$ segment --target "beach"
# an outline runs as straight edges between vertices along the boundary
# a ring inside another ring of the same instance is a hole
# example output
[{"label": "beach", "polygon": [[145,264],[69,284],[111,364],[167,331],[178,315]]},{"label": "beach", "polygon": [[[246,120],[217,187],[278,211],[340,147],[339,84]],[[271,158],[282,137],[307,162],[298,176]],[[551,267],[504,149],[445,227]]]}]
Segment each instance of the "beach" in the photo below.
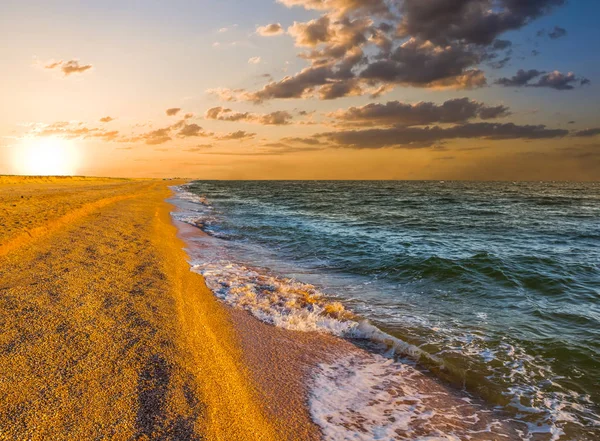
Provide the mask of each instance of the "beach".
[{"label": "beach", "polygon": [[[76,178],[0,178],[0,322],[3,330],[0,350],[0,439],[19,439],[320,440],[423,439],[524,440],[524,426],[496,413],[481,399],[452,386],[408,358],[390,356],[386,339],[343,337],[318,326],[355,326],[355,322],[328,305],[316,316],[321,299],[303,285],[272,289],[261,285],[269,297],[286,291],[288,304],[303,292],[301,316],[287,313],[286,321],[273,322],[251,303],[236,303],[219,291],[220,285],[229,295],[237,285],[211,275],[204,278],[197,257],[210,252],[211,238],[197,222],[181,216],[190,198],[201,206],[207,202],[185,192],[177,181]],[[532,430],[527,440],[554,440],[556,433]],[[250,293],[238,290],[237,294],[247,299]]]},{"label": "beach", "polygon": [[190,272],[164,199],[171,193],[161,181],[61,180],[17,180],[0,186],[3,229],[0,274],[2,338],[0,357],[0,439],[18,439],[279,439],[276,424],[269,418],[242,362],[240,349],[228,316],[204,285],[200,276]]}]

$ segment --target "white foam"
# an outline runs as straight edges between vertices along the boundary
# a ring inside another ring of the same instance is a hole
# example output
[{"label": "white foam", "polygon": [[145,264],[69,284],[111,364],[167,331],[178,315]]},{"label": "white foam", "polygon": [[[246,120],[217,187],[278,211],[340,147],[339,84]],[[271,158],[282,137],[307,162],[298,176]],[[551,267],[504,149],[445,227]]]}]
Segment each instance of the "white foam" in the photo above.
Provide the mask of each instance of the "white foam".
[{"label": "white foam", "polygon": [[390,354],[409,355],[416,359],[423,357],[440,365],[442,361],[420,349],[384,332],[366,320],[360,320],[345,308],[341,303],[329,301],[318,289],[311,285],[287,278],[276,277],[229,261],[221,261],[211,262],[194,262],[192,269],[204,276],[208,287],[221,299],[230,305],[247,310],[260,320],[282,328],[299,331],[312,331],[323,332],[345,338],[367,339],[371,341],[383,344],[390,350]]},{"label": "white foam", "polygon": [[443,409],[443,414],[431,406],[431,399],[439,392],[433,391],[425,393],[418,388],[423,375],[410,365],[394,361],[378,355],[366,356],[351,355],[338,360],[331,364],[321,364],[315,371],[310,384],[309,403],[311,417],[320,427],[326,441],[370,441],[374,440],[387,441],[398,440],[457,441],[464,438],[460,437],[461,428],[471,428],[479,422],[479,417],[476,413],[461,417],[451,405]]},{"label": "white foam", "polygon": [[168,188],[174,191],[179,199],[208,206],[210,205],[206,197],[197,195],[187,190],[190,188],[186,185],[181,186],[173,186]]},{"label": "white foam", "polygon": [[326,332],[338,336],[358,336],[359,322],[343,319],[348,313],[341,304],[325,301],[322,295],[314,286],[288,279],[265,275],[241,265],[226,261],[193,264],[192,269],[203,275],[209,288],[221,299],[232,306],[243,308],[262,321],[290,330]]}]

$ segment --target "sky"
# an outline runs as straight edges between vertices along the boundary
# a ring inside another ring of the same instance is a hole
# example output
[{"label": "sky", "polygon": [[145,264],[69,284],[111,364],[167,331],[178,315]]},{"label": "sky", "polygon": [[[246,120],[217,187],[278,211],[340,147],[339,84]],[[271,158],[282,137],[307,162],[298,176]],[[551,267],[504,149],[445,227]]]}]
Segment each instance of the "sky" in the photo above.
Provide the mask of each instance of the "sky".
[{"label": "sky", "polygon": [[0,54],[2,74],[0,85],[0,174],[72,174],[98,176],[216,179],[279,179],[600,180],[600,59],[598,55],[600,3],[592,0],[234,0],[106,1],[4,0],[0,3]]}]

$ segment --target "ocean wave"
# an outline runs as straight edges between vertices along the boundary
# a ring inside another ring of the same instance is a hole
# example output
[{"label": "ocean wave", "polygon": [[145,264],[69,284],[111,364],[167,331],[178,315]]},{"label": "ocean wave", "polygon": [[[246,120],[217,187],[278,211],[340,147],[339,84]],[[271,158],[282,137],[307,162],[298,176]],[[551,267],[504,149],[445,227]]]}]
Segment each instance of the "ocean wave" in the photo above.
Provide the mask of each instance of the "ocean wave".
[{"label": "ocean wave", "polygon": [[384,345],[390,354],[411,356],[416,359],[443,366],[442,360],[396,337],[390,335],[346,309],[342,303],[330,300],[321,292],[315,286],[287,278],[278,277],[229,261],[192,262],[192,270],[202,275],[208,286],[218,297],[229,305],[245,309],[261,321],[286,329],[298,331],[312,331],[323,332],[347,339],[364,339]]},{"label": "ocean wave", "polygon": [[[599,421],[588,396],[578,396],[554,382],[558,377],[542,359],[530,355],[515,341],[499,342],[490,340],[487,335],[461,329],[433,329],[428,341],[411,344],[399,337],[393,336],[347,309],[345,305],[320,291],[316,286],[273,274],[268,271],[230,258],[209,259],[197,255],[192,264],[192,270],[203,275],[208,286],[218,298],[231,306],[244,309],[260,320],[275,326],[296,331],[323,332],[347,339],[362,339],[381,345],[381,351],[393,359],[389,359],[374,354],[369,363],[342,359],[339,364],[323,365],[315,372],[314,382],[329,391],[330,400],[318,391],[311,395],[311,414],[331,440],[360,439],[404,439],[443,440],[466,439],[451,430],[437,433],[427,431],[418,438],[385,438],[406,430],[401,422],[411,418],[409,413],[401,414],[401,407],[394,410],[392,394],[379,396],[380,401],[363,401],[379,390],[377,384],[397,381],[396,376],[405,373],[406,363],[399,363],[394,358],[407,356],[445,380],[463,379],[463,385],[487,398],[491,391],[497,396],[492,403],[501,405],[522,428],[522,439],[550,440],[575,439],[570,435],[560,439],[566,422],[575,427],[591,426],[598,427]],[[490,253],[481,253],[460,259],[448,259],[436,256],[420,259],[411,267],[415,275],[445,279],[456,279],[468,274],[471,281],[494,279],[508,285],[519,286],[521,282],[512,279],[511,263],[502,260]],[[214,237],[229,238],[220,230],[222,221],[205,197],[199,197],[184,188],[178,191],[178,198],[193,205],[186,207],[186,211],[174,213],[174,217],[202,229]],[[398,273],[407,266],[394,265],[378,269]],[[477,370],[469,371],[473,365],[460,363],[467,360],[478,360]],[[346,379],[350,375],[355,375],[357,387]],[[408,396],[410,391],[403,385],[394,394],[402,390]],[[395,419],[388,424],[384,420],[391,415]],[[352,394],[366,393],[354,400]],[[424,409],[419,418],[428,419]],[[353,426],[353,438],[346,437]],[[364,432],[372,437],[360,438]],[[413,410],[420,407],[416,401]],[[358,421],[365,425],[359,429]]]}]

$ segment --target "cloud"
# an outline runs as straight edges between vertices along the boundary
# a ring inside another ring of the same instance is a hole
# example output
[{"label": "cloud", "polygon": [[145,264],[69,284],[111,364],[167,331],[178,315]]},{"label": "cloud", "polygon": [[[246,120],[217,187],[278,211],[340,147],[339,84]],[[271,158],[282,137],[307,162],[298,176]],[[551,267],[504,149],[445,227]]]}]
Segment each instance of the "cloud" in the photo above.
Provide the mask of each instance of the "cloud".
[{"label": "cloud", "polygon": [[516,75],[510,78],[504,77],[497,80],[495,83],[506,87],[519,87],[527,85],[529,81],[543,74],[543,72],[533,69],[527,71],[520,69],[516,74]]},{"label": "cloud", "polygon": [[250,133],[245,131],[239,130],[241,131],[238,131],[222,135],[219,135],[215,138],[220,141],[233,140],[238,140],[251,139],[255,137],[257,133]]},{"label": "cloud", "polygon": [[[61,121],[50,124],[37,123],[32,125],[28,135],[38,137],[51,136],[55,136],[67,139],[97,139],[109,142],[132,143],[143,142],[148,145],[159,145],[171,141],[176,137],[182,138],[195,137],[213,137],[214,133],[204,131],[203,128],[195,124],[188,124],[187,122],[191,114],[186,114],[185,118],[167,126],[141,133],[125,136],[118,131],[108,131],[102,128],[94,127],[89,127],[81,122],[71,122]],[[114,118],[106,117],[100,120],[106,122],[112,121]]]},{"label": "cloud", "polygon": [[511,123],[493,123],[481,122],[462,124],[447,128],[437,126],[421,128],[415,127],[398,127],[330,132],[320,134],[316,136],[325,139],[340,147],[377,149],[386,147],[401,148],[423,148],[430,147],[446,140],[461,139],[500,140],[519,139],[543,139],[560,138],[568,135],[568,130],[550,129],[543,125],[518,125]]},{"label": "cloud", "polygon": [[165,143],[172,140],[170,133],[171,127],[154,130],[139,136],[134,140],[130,140],[134,142],[137,140],[144,140],[145,143],[149,145],[157,145]]},{"label": "cloud", "polygon": [[376,14],[385,14],[389,12],[389,10],[384,0],[276,0],[279,2],[289,7],[298,6],[304,7],[305,9],[322,10],[327,10],[332,11],[339,16],[351,12],[361,11],[365,13]]},{"label": "cloud", "polygon": [[193,152],[198,152],[207,150],[213,148],[213,145],[211,144],[200,144],[190,148],[184,149],[184,151]]},{"label": "cloud", "polygon": [[273,23],[263,26],[261,26],[256,29],[256,33],[261,36],[266,37],[268,37],[280,35],[284,33],[284,31],[280,23]]},{"label": "cloud", "polygon": [[207,94],[215,96],[222,101],[232,102],[238,100],[238,95],[246,93],[245,89],[239,89],[217,88],[213,88],[211,89],[207,89],[206,92]]},{"label": "cloud", "polygon": [[327,15],[322,17],[305,23],[294,22],[292,26],[289,27],[288,32],[295,40],[297,46],[314,47],[321,43],[328,42],[333,36],[333,29],[330,30],[330,19]]},{"label": "cloud", "polygon": [[206,111],[205,118],[208,119],[235,122],[240,121],[265,125],[285,125],[289,124],[293,117],[288,111],[276,111],[266,114],[258,114],[247,112],[235,112],[230,109],[221,107],[214,107]]},{"label": "cloud", "polygon": [[492,45],[492,49],[497,50],[505,50],[511,47],[512,47],[512,42],[508,40],[495,39]]},{"label": "cloud", "polygon": [[322,142],[315,138],[309,138],[291,137],[287,137],[282,139],[283,142],[298,143],[302,144],[315,145],[320,145],[321,143]]},{"label": "cloud", "polygon": [[[551,88],[557,90],[572,90],[577,86],[583,86],[591,83],[587,78],[577,76],[572,72],[565,74],[558,71],[554,71],[548,73],[534,69],[526,71],[521,69],[516,75],[510,78],[504,77],[497,80],[495,83],[507,87],[540,87]],[[531,82],[531,80],[538,78],[538,82]]]},{"label": "cloud", "polygon": [[51,124],[37,123],[32,125],[28,135],[38,137],[45,137],[54,136],[66,139],[100,139],[106,141],[116,141],[119,137],[119,131],[107,131],[101,128],[93,127],[88,127],[82,122],[72,122],[60,121]]},{"label": "cloud", "polygon": [[[376,96],[391,89],[395,85],[399,85],[440,89],[470,89],[484,86],[488,83],[482,70],[469,68],[479,62],[481,56],[457,46],[439,47],[429,42],[425,43],[410,39],[382,58],[369,62],[360,48],[354,47],[350,49],[344,45],[331,46],[318,52],[310,53],[307,57],[317,57],[310,66],[291,76],[287,76],[278,81],[270,81],[262,89],[252,92],[242,89],[219,89],[215,91],[221,98],[230,101],[248,101],[259,103],[273,99],[307,98],[315,96],[323,100],[328,100],[342,97],[369,94]],[[319,57],[332,51],[341,54],[341,58],[323,62]],[[309,44],[311,40],[301,39],[301,44]]]},{"label": "cloud", "polygon": [[[286,30],[301,51],[298,56],[310,64],[295,74],[272,80],[260,90],[230,89],[224,88],[211,91],[227,101],[247,101],[258,103],[274,99],[318,98],[324,100],[363,95],[379,96],[399,86],[438,89],[473,89],[487,85],[486,75],[479,66],[484,62],[496,69],[505,67],[511,59],[513,42],[499,38],[505,32],[519,29],[565,4],[565,0],[428,0],[277,0],[287,6],[322,11],[319,17],[303,22],[296,21]],[[282,34],[283,30],[279,22],[257,28],[258,35]],[[549,77],[540,83],[539,87],[560,87],[558,79]],[[557,27],[550,33],[557,35],[563,33],[564,29]]]},{"label": "cloud", "polygon": [[424,42],[414,39],[410,39],[395,50],[388,59],[372,63],[360,74],[361,78],[373,81],[386,82],[422,87],[468,89],[484,86],[487,82],[483,71],[468,68],[478,63],[480,59],[478,54],[467,50],[459,45],[437,46],[431,42]]},{"label": "cloud", "polygon": [[256,57],[252,57],[248,60],[248,64],[260,64],[261,60],[261,57],[257,56]]},{"label": "cloud", "polygon": [[577,77],[572,71],[565,75],[558,71],[554,71],[542,76],[537,83],[530,85],[533,87],[543,87],[552,88],[558,90],[570,90],[574,89],[576,85],[582,86],[590,83],[588,79],[579,77]]},{"label": "cloud", "polygon": [[203,130],[200,126],[194,123],[192,124],[184,124],[177,134],[178,136],[183,137],[207,136]]},{"label": "cloud", "polygon": [[506,31],[520,29],[536,19],[551,12],[554,8],[565,4],[566,0],[460,0],[404,0],[400,6],[402,17],[399,27],[399,34],[432,41],[441,44],[447,44],[453,41],[459,41],[479,45],[489,45],[500,35]]},{"label": "cloud", "polygon": [[397,101],[391,101],[384,104],[373,103],[360,107],[353,107],[328,114],[332,118],[338,123],[344,125],[367,126],[405,126],[426,125],[436,123],[456,123],[465,122],[477,118],[487,120],[506,116],[510,114],[509,109],[503,105],[495,106],[488,106],[482,103],[466,98],[460,98],[447,101],[440,105],[430,102],[421,102],[414,104],[409,104]]},{"label": "cloud", "polygon": [[566,36],[568,32],[567,31],[567,30],[558,26],[555,26],[553,30],[547,31],[543,29],[537,32],[537,36],[539,37],[543,37],[547,35],[549,38],[555,40]]},{"label": "cloud", "polygon": [[106,123],[110,122],[114,120],[115,119],[109,116],[107,116],[102,118],[101,117],[100,122]]},{"label": "cloud", "polygon": [[178,114],[181,110],[181,108],[170,108],[165,111],[165,112],[167,116],[174,116]]},{"label": "cloud", "polygon": [[53,70],[54,69],[60,69],[65,76],[67,76],[78,73],[82,73],[93,68],[91,64],[86,64],[84,65],[80,64],[78,60],[70,60],[66,62],[60,61],[51,63],[44,66],[45,69]]},{"label": "cloud", "polygon": [[238,27],[238,24],[234,24],[228,27],[223,27],[217,30],[219,31],[216,32],[221,33],[225,33],[229,31]]},{"label": "cloud", "polygon": [[143,142],[149,145],[159,145],[173,140],[174,136],[181,138],[194,137],[209,137],[213,135],[212,133],[206,132],[198,124],[187,124],[186,119],[183,119],[173,124],[165,127],[129,137],[130,138],[122,138],[120,142]]},{"label": "cloud", "polygon": [[552,31],[548,33],[548,36],[552,39],[558,39],[566,36],[567,34],[567,30],[563,28],[556,26],[555,27]]},{"label": "cloud", "polygon": [[583,130],[574,133],[573,136],[578,137],[594,137],[600,135],[600,128],[592,128]]}]

